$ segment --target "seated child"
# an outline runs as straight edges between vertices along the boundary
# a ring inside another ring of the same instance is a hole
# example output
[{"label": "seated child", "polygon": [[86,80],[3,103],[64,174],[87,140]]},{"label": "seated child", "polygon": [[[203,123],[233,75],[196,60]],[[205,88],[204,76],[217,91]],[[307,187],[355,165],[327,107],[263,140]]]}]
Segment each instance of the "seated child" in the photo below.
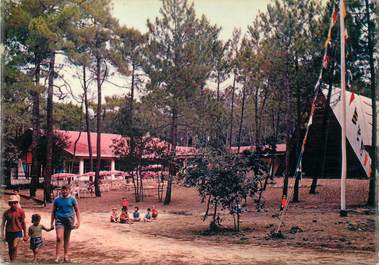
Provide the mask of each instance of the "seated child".
[{"label": "seated child", "polygon": [[119,220],[119,214],[117,208],[113,208],[112,211],[110,219],[111,222],[118,222]]},{"label": "seated child", "polygon": [[129,216],[127,211],[123,209],[120,215],[119,222],[122,223],[129,223]]},{"label": "seated child", "polygon": [[43,244],[42,234],[42,230],[49,231],[53,230],[54,226],[49,227],[51,228],[46,228],[46,227],[40,224],[41,218],[42,217],[38,214],[33,214],[32,216],[32,220],[31,220],[33,224],[29,227],[28,232],[30,239],[30,248],[33,252],[33,262],[36,262],[38,253]]},{"label": "seated child", "polygon": [[156,208],[155,207],[154,205],[151,212],[152,219],[155,219],[153,220],[157,219],[158,215],[158,212]]},{"label": "seated child", "polygon": [[122,210],[126,210],[127,212],[128,208],[128,201],[126,197],[123,197],[121,202],[122,208]]},{"label": "seated child", "polygon": [[144,217],[144,222],[151,222],[151,217],[152,219],[151,214],[151,209],[149,208],[148,207],[147,212]]},{"label": "seated child", "polygon": [[137,207],[135,207],[135,209],[133,213],[133,221],[137,222],[140,221],[140,217],[139,208]]}]

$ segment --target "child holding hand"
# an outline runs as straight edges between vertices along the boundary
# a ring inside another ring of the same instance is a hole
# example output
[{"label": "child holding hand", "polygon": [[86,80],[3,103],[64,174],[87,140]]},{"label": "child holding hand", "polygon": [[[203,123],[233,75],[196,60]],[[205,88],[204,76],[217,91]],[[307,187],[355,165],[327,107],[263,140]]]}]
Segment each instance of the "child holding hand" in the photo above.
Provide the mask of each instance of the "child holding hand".
[{"label": "child holding hand", "polygon": [[40,224],[41,218],[42,217],[38,214],[33,214],[32,217],[32,223],[34,224],[29,227],[28,232],[30,239],[30,248],[33,252],[33,262],[37,262],[37,257],[39,250],[43,245],[42,233],[42,229],[48,232],[54,229],[54,226],[47,228],[44,226]]}]

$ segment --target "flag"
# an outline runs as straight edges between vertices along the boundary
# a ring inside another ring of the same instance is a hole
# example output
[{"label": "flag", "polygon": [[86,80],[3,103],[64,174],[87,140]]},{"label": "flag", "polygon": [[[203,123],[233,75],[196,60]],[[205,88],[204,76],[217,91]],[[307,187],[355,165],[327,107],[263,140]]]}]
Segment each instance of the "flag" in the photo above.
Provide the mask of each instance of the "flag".
[{"label": "flag", "polygon": [[354,100],[355,99],[355,95],[354,90],[352,90],[349,104],[350,106],[351,104]]},{"label": "flag", "polygon": [[332,16],[332,21],[331,19],[332,22],[333,27],[336,23],[337,21],[337,13],[335,7],[333,9]]},{"label": "flag", "polygon": [[368,176],[370,177],[374,177],[372,176],[371,175],[372,172],[371,165],[369,165],[368,170]]},{"label": "flag", "polygon": [[323,60],[323,68],[327,69],[328,65],[328,57],[327,52],[325,52]]},{"label": "flag", "polygon": [[367,153],[365,153],[364,161],[364,165],[365,167],[368,161],[368,157]]},{"label": "flag", "polygon": [[343,16],[343,18],[345,18],[347,13],[346,12],[346,0],[343,0],[343,3],[342,12],[341,12]]},{"label": "flag", "polygon": [[331,40],[331,28],[330,26],[327,38],[325,42],[324,47],[327,48],[329,43]]}]

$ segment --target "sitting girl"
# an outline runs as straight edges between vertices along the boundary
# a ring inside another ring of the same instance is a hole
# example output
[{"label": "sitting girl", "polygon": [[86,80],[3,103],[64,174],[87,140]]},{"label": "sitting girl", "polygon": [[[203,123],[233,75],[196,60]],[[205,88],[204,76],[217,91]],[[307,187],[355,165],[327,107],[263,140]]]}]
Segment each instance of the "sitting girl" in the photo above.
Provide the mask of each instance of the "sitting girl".
[{"label": "sitting girl", "polygon": [[119,214],[117,208],[113,208],[112,211],[110,218],[110,221],[113,222],[118,222],[119,220]]},{"label": "sitting girl", "polygon": [[147,210],[147,214],[146,212],[144,219],[144,222],[151,222],[151,217],[152,219],[151,214],[151,210],[149,207]]},{"label": "sitting girl", "polygon": [[140,221],[140,217],[139,208],[137,207],[135,207],[135,209],[133,213],[133,221],[137,222]]},{"label": "sitting girl", "polygon": [[129,216],[127,211],[123,209],[120,216],[119,220],[121,220],[118,222],[123,223],[129,223]]}]

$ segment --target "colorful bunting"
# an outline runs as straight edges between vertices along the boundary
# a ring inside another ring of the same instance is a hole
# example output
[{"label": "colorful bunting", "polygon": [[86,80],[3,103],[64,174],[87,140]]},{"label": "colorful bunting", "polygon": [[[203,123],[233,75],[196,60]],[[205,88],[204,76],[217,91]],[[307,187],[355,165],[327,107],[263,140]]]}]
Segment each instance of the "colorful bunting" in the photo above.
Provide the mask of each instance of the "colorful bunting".
[{"label": "colorful bunting", "polygon": [[342,16],[343,14],[343,18],[345,18],[347,14],[346,9],[346,0],[343,0],[343,9],[341,11]]},{"label": "colorful bunting", "polygon": [[355,99],[355,95],[354,90],[352,90],[350,98],[349,105],[351,105],[351,104],[354,100]]},{"label": "colorful bunting", "polygon": [[347,40],[349,36],[348,33],[347,28],[345,28],[344,32],[344,36],[345,40]]},{"label": "colorful bunting", "polygon": [[332,19],[331,19],[333,27],[336,23],[337,21],[337,14],[335,6],[334,6],[332,14]]},{"label": "colorful bunting", "polygon": [[328,65],[328,56],[326,50],[323,58],[323,68],[326,69],[327,69]]},{"label": "colorful bunting", "polygon": [[324,47],[327,48],[331,40],[331,28],[329,28],[329,30],[327,38],[325,42]]},{"label": "colorful bunting", "polygon": [[364,162],[364,166],[366,166],[368,161],[368,157],[367,153],[365,153]]}]

